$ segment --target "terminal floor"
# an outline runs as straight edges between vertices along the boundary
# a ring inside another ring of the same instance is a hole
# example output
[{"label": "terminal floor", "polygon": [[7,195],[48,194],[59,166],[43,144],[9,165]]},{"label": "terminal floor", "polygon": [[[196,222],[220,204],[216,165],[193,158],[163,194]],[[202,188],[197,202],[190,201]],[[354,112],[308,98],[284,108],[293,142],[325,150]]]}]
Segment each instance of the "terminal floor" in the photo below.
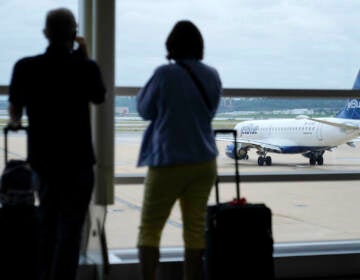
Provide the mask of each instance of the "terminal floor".
[{"label": "terminal floor", "polygon": [[360,280],[360,274],[359,276],[349,277],[338,277],[332,278],[334,277],[328,278],[299,278],[281,279],[284,280]]}]

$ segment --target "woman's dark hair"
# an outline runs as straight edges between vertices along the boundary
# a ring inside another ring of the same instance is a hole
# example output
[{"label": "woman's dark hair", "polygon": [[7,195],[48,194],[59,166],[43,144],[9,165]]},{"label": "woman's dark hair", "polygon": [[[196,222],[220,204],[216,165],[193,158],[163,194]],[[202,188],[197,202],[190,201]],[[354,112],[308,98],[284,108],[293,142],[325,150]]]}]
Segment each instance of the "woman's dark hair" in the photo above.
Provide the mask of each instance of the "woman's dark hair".
[{"label": "woman's dark hair", "polygon": [[166,47],[168,52],[167,59],[172,59],[176,60],[181,59],[196,59],[201,60],[203,59],[204,45],[203,39],[201,34],[198,28],[191,22],[187,20],[183,20],[176,23],[174,27],[170,33],[166,41]]}]

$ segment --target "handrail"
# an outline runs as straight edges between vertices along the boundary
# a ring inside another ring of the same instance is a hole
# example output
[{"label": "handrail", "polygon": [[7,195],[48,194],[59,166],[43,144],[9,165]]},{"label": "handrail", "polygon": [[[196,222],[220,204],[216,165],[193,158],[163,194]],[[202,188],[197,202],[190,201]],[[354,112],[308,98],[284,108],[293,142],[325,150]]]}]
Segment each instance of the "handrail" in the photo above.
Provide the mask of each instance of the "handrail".
[{"label": "handrail", "polygon": [[7,86],[0,86],[0,95],[6,95],[8,93],[9,89],[9,87]]},{"label": "handrail", "polygon": [[[223,96],[226,97],[265,97],[288,98],[325,98],[343,98],[360,97],[360,90],[352,90],[346,89],[342,90],[338,89],[269,89],[237,88],[225,88],[223,91]],[[136,96],[136,95],[140,89],[139,87],[116,87],[115,92],[116,96]]]},{"label": "handrail", "polygon": [[[342,89],[344,90],[336,89],[269,89],[261,88],[257,89],[251,88],[225,88],[223,91],[223,97],[264,97],[287,98],[353,98],[360,98],[360,90]],[[136,96],[141,87],[127,87],[119,86],[115,88],[115,96]],[[0,95],[4,95],[8,93],[8,86],[0,85]]]},{"label": "handrail", "polygon": [[[300,172],[293,171],[291,172],[265,172],[261,173],[255,172],[241,172],[240,176],[242,183],[279,182],[298,182],[331,181],[341,181],[360,180],[360,172],[350,171],[333,171],[335,172],[327,171],[315,171],[307,172],[304,171]],[[142,174],[124,174],[120,173],[115,175],[114,184],[143,184],[145,176]],[[224,183],[230,183],[235,182],[235,178],[234,174],[230,173],[221,173],[219,176],[220,181]]]}]

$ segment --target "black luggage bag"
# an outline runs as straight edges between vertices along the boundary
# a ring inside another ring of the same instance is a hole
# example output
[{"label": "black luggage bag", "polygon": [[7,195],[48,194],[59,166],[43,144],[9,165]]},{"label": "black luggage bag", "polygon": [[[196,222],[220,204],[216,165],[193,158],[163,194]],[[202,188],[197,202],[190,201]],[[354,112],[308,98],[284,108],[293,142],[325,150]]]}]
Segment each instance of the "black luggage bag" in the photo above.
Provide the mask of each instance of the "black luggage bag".
[{"label": "black luggage bag", "polygon": [[[238,158],[235,154],[236,197],[233,201],[224,203],[219,203],[219,180],[217,179],[215,184],[216,198],[216,204],[207,207],[206,233],[206,247],[205,258],[206,276],[208,280],[224,280],[229,279],[233,280],[258,279],[265,280],[274,278],[273,246],[272,229],[272,214],[270,209],[264,204],[255,204],[247,203],[246,200],[240,197],[240,180],[238,168]],[[234,138],[235,151],[237,151],[236,134],[236,130],[216,130],[214,134],[221,133],[229,133],[233,134]]]},{"label": "black luggage bag", "polygon": [[[16,160],[12,159],[8,160],[8,133],[11,129],[5,126],[4,130],[5,148],[4,146],[5,166],[0,181],[0,204],[1,202],[0,215],[0,279],[18,280],[23,279],[32,280],[36,280],[37,238],[37,208],[35,205],[35,188],[33,180],[33,173],[26,160]],[[23,126],[20,130],[26,130]]]},{"label": "black luggage bag", "polygon": [[[34,206],[35,200],[35,185],[34,174],[27,160],[17,159],[8,159],[9,152],[8,145],[8,135],[9,131],[16,131],[8,126],[4,128],[4,162],[5,166],[3,171],[1,175],[0,184],[0,202],[3,207],[13,206],[16,207]],[[20,127],[15,130],[21,130],[27,132],[27,127]]]}]

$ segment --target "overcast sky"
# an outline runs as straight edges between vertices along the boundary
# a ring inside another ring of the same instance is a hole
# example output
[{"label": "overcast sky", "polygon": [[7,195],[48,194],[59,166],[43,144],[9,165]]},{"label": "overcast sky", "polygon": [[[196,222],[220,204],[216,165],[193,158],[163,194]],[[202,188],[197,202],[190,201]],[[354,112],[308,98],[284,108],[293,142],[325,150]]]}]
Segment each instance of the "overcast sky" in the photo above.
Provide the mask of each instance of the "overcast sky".
[{"label": "overcast sky", "polygon": [[[116,43],[116,84],[123,86],[140,86],[144,84],[158,65],[166,63],[164,43],[169,32],[177,20],[190,19],[200,28],[205,40],[205,62],[217,68],[222,78],[224,87],[289,88],[351,88],[360,65],[360,39],[359,22],[360,0],[185,0],[118,0],[116,9],[117,20]],[[78,13],[77,0],[0,0],[0,31],[1,41],[0,64],[0,84],[8,84],[13,63],[21,57],[41,53],[47,45],[42,33],[45,14],[50,9],[62,6],[67,7]]]}]

